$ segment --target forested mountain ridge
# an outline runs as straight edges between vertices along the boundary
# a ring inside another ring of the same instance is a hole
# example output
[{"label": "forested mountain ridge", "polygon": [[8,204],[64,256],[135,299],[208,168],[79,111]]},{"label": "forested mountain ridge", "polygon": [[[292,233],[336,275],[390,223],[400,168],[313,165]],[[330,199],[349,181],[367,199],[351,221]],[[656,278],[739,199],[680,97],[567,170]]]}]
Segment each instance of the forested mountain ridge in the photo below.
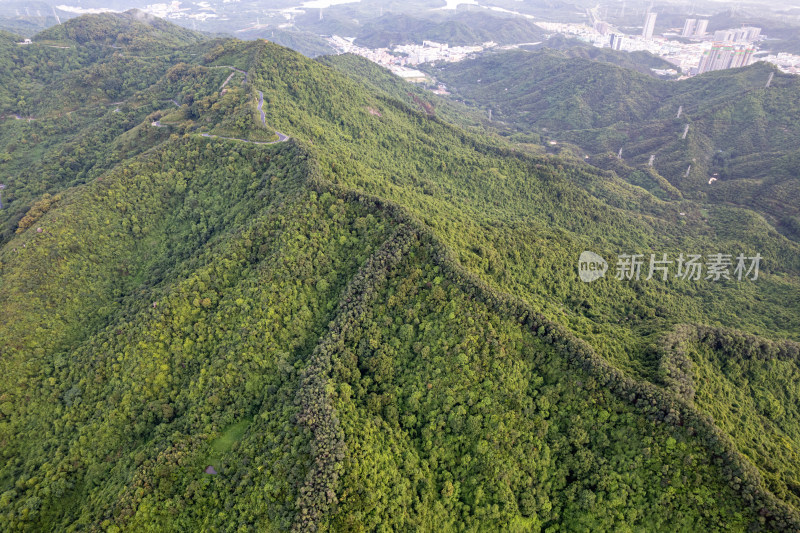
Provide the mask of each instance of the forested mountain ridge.
[{"label": "forested mountain ridge", "polygon": [[[127,14],[72,18],[57,31],[61,34],[100,35],[99,41],[86,44],[35,39],[33,44],[20,46],[12,40],[0,41],[0,61],[6,66],[0,75],[0,115],[2,119],[0,158],[6,171],[4,196],[5,206],[0,212],[0,242],[7,241],[36,199],[45,194],[53,196],[65,187],[94,179],[114,165],[169,138],[170,130],[150,128],[150,122],[176,110],[173,119],[188,118],[186,124],[194,123],[203,110],[206,123],[212,114],[227,114],[226,125],[214,133],[242,134],[235,121],[242,119],[252,133],[251,117],[255,114],[243,91],[244,68],[254,53],[254,45],[208,38],[192,32],[195,44],[165,48],[159,37],[164,28],[172,26],[159,19],[155,22]],[[109,45],[106,36],[110,33],[132,46]],[[183,42],[185,29],[176,29],[173,42]],[[204,132],[214,129],[199,125]],[[259,139],[270,138],[265,131]]]},{"label": "forested mountain ridge", "polygon": [[[762,359],[797,368],[797,344],[769,339],[798,338],[798,247],[744,209],[708,207],[688,201],[664,201],[608,173],[559,158],[526,156],[497,138],[454,126],[413,99],[405,100],[271,43],[204,42],[196,64],[174,65],[125,99],[133,112],[112,146],[122,146],[75,181],[53,166],[14,182],[13,189],[45,180],[60,197],[33,199],[0,251],[0,368],[5,378],[0,384],[0,519],[3,529],[217,530],[486,529],[793,530],[798,524],[793,461],[799,446],[793,411],[759,407],[751,412],[760,425],[778,424],[786,439],[783,457],[756,453],[731,427],[710,419],[752,397],[755,406],[773,406],[760,387],[715,404],[712,394],[687,397],[672,379],[669,344],[659,341],[685,321],[747,329]],[[732,249],[765,255],[763,277],[754,283],[624,282],[612,278],[586,286],[577,279],[574,262],[586,247],[608,256],[628,250]],[[7,117],[8,142],[39,146],[38,130],[64,119],[56,114],[28,122]],[[71,113],[74,121],[103,130],[115,124],[113,109],[99,116]],[[252,143],[277,129],[292,140],[270,145]],[[0,172],[17,175],[14,151]],[[718,349],[752,353],[722,339]],[[204,132],[243,140],[212,139]]]},{"label": "forested mountain ridge", "polygon": [[484,14],[463,12],[447,20],[427,19],[406,15],[390,14],[367,22],[357,31],[356,44],[372,48],[389,48],[393,46],[412,43],[420,43],[425,40],[446,43],[455,46],[470,45],[492,41],[502,44],[530,43],[541,40],[545,32],[532,22],[518,18],[500,17]]},{"label": "forested mountain ridge", "polygon": [[647,166],[653,155],[653,168],[679,190],[696,199],[735,204],[755,209],[786,234],[799,239],[800,182],[796,173],[797,146],[800,82],[796,76],[783,74],[761,62],[745,68],[713,72],[682,81],[657,80],[601,61],[580,58],[566,51],[541,50],[534,52],[512,52],[489,55],[435,69],[434,75],[449,86],[456,96],[483,108],[491,108],[496,120],[509,122],[520,129],[579,146],[589,157],[620,153],[625,164],[640,169]]},{"label": "forested mountain ridge", "polygon": [[122,13],[103,13],[90,17],[81,17],[51,27],[37,34],[34,41],[55,41],[95,45],[106,45],[133,50],[147,49],[152,50],[159,47],[172,48],[200,42],[207,39],[203,34],[186,29],[139,10],[135,9]]}]

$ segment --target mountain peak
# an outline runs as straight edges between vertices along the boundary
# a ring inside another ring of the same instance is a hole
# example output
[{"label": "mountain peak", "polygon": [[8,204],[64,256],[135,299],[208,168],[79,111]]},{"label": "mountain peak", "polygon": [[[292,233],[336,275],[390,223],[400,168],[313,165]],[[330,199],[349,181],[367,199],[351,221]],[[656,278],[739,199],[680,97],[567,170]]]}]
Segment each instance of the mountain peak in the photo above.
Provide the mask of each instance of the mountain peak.
[{"label": "mountain peak", "polygon": [[137,49],[150,48],[154,45],[162,47],[174,47],[199,42],[207,38],[204,34],[181,27],[137,9],[132,9],[124,12],[113,12],[83,15],[69,20],[59,25],[46,29],[35,36],[34,40],[64,41],[79,44],[95,44]]}]

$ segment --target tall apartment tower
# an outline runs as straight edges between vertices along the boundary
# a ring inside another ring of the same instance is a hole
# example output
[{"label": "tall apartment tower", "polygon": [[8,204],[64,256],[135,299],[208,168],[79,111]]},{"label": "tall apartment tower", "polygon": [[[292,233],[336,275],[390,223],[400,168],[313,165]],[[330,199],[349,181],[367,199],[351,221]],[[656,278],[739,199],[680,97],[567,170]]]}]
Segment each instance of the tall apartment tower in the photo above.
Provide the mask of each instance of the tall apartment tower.
[{"label": "tall apartment tower", "polygon": [[614,33],[610,37],[610,45],[611,49],[616,50],[621,50],[623,39],[623,35]]},{"label": "tall apartment tower", "polygon": [[697,20],[689,18],[690,19],[686,19],[681,35],[683,37],[690,37],[695,35],[695,27]]},{"label": "tall apartment tower", "polygon": [[704,36],[706,33],[709,20],[705,19],[697,20],[697,24],[696,26],[694,35],[700,37]]},{"label": "tall apartment tower", "polygon": [[754,50],[752,46],[744,44],[735,44],[728,42],[715,42],[711,49],[704,53],[698,68],[698,74],[711,71],[742,67],[750,64]]},{"label": "tall apartment tower", "polygon": [[652,12],[646,14],[642,36],[646,39],[652,39],[657,14]]},{"label": "tall apartment tower", "polygon": [[745,39],[752,42],[753,41],[758,40],[761,30],[762,29],[758,27],[746,26],[741,29],[746,31],[746,35]]}]

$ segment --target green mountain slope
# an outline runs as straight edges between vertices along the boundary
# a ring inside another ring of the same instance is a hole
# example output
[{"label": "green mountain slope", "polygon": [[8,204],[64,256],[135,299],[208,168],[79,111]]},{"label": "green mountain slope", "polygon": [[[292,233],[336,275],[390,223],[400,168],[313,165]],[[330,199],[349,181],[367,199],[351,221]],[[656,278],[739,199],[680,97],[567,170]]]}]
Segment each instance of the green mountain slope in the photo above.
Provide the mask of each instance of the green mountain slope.
[{"label": "green mountain slope", "polygon": [[791,342],[772,342],[730,330],[684,326],[666,336],[659,347],[664,380],[674,391],[713,416],[722,429],[732,435],[746,456],[764,472],[769,489],[796,507],[800,501],[800,488],[794,475],[798,468],[800,442],[797,438],[798,408],[798,375],[800,360],[800,344]]},{"label": "green mountain slope", "polygon": [[[762,62],[746,68],[714,72],[677,82],[655,80],[598,60],[581,59],[562,51],[542,50],[534,53],[518,52],[490,55],[436,69],[434,74],[467,103],[492,109],[496,120],[506,121],[527,132],[544,133],[554,139],[575,144],[591,156],[621,152],[626,164],[637,169],[647,166],[652,155],[656,171],[684,193],[696,199],[744,206],[758,211],[784,233],[798,239],[798,182],[795,168],[799,83],[797,77],[779,74]],[[764,87],[771,73],[775,75],[768,89]]]},{"label": "green mountain slope", "polygon": [[[6,118],[12,134],[0,137],[0,170],[12,186],[0,259],[0,503],[2,530],[435,530],[794,530],[800,525],[793,488],[798,482],[792,453],[765,456],[723,416],[743,403],[731,394],[708,402],[703,388],[690,399],[666,375],[676,351],[661,342],[687,322],[739,329],[763,345],[798,338],[799,248],[747,209],[657,197],[609,172],[561,158],[526,156],[495,136],[453,124],[400,93],[392,78],[365,83],[367,66],[352,76],[271,43],[229,40],[176,49],[175,63],[144,88],[131,87],[119,112],[88,113],[94,101],[65,116],[47,108],[31,122]],[[586,248],[611,258],[625,252],[731,251],[765,256],[757,282],[604,280],[583,284],[574,264]],[[75,152],[78,134],[35,138],[27,128],[54,128],[68,117],[77,133],[93,128],[108,136],[95,143],[98,156]],[[8,145],[23,142],[72,154],[81,171],[19,157]],[[777,420],[790,445],[798,438],[794,410],[773,408],[747,428]],[[724,379],[752,376],[789,387],[790,381],[755,367]],[[73,70],[118,78],[99,58]],[[67,92],[69,76],[44,84]],[[21,174],[27,164],[38,164],[38,174]]]},{"label": "green mountain slope", "polygon": [[[217,114],[215,134],[234,135],[243,133],[236,121],[241,119],[250,131],[255,112],[248,96],[240,90],[245,78],[243,68],[255,52],[252,44],[207,39],[195,45],[164,50],[153,36],[151,48],[137,49],[113,47],[94,43],[89,46],[74,45],[66,48],[35,44],[24,46],[10,44],[5,57],[11,66],[0,78],[13,97],[5,102],[3,127],[0,131],[5,207],[0,213],[0,242],[7,240],[36,200],[44,194],[54,195],[65,187],[91,180],[125,159],[146,150],[170,136],[170,130],[149,127],[150,122],[178,108],[177,115],[164,120],[190,122],[202,113],[205,121]],[[87,22],[80,16],[65,23],[63,31],[72,32],[73,25],[83,31],[87,27],[104,27],[102,22]],[[114,16],[131,23],[131,33],[141,32],[139,20],[122,14]],[[267,141],[273,133],[264,131],[260,138]],[[220,89],[224,83],[227,90],[224,95]],[[128,41],[123,32],[118,37]],[[224,113],[227,120],[218,119]]]},{"label": "green mountain slope", "polygon": [[[367,528],[478,529],[538,530],[555,523],[566,529],[615,529],[633,525],[649,530],[682,529],[712,529],[721,522],[740,529],[744,522],[714,494],[729,489],[713,482],[715,467],[697,458],[703,453],[683,431],[645,418],[599,383],[599,375],[571,366],[567,355],[537,332],[537,319],[531,315],[516,317],[517,309],[482,301],[481,290],[467,283],[454,284],[447,264],[437,264],[434,256],[424,252],[409,254],[413,259],[390,273],[386,288],[354,316],[360,327],[344,332],[333,358],[337,404],[348,453],[344,461],[342,498],[331,529]],[[658,479],[661,487],[640,483],[647,478]]]},{"label": "green mountain slope", "polygon": [[371,88],[375,91],[386,95],[405,104],[409,107],[440,117],[449,122],[467,128],[477,128],[481,133],[485,132],[489,123],[483,114],[466,106],[458,104],[448,99],[434,94],[415,84],[411,84],[384,68],[360,56],[351,53],[318,57],[318,61]]}]

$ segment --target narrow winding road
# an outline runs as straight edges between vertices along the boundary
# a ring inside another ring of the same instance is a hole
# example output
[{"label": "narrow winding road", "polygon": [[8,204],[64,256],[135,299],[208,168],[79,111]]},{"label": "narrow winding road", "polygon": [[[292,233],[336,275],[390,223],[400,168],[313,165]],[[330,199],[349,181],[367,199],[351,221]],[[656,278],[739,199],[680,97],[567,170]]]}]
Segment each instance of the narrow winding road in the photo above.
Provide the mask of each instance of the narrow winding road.
[{"label": "narrow winding road", "polygon": [[242,84],[247,84],[248,72],[242,70],[232,66],[228,65],[217,65],[213,66],[205,67],[210,69],[213,68],[228,68],[234,71],[229,77],[223,84],[220,88],[220,91],[227,84],[234,72],[238,72],[244,75],[243,81],[242,79]]},{"label": "narrow winding road", "polygon": [[[258,108],[261,118],[262,122],[266,127],[265,113],[263,109],[264,100],[263,97],[263,92],[259,90],[259,101]],[[278,131],[274,132],[278,135],[278,140],[271,143],[280,142],[288,141],[289,137],[288,136]]]},{"label": "narrow winding road", "polygon": [[[205,133],[200,134],[202,137],[216,139],[232,140],[254,144],[264,145],[274,144],[287,141],[291,138],[281,132],[275,131],[276,135],[278,136],[278,140],[274,141],[254,141],[245,139],[221,136]],[[259,91],[259,98],[258,109],[262,122],[266,127],[265,113],[263,109],[264,100],[262,91]],[[165,125],[160,124],[159,121],[155,121],[152,125],[158,127],[165,127]]]},{"label": "narrow winding road", "polygon": [[238,138],[229,137],[221,136],[205,133],[199,134],[203,137],[215,139],[233,140],[252,144],[263,145],[275,144],[280,142],[284,142],[290,138],[286,136],[281,136],[284,138],[279,138],[279,140],[273,141],[255,141]]},{"label": "narrow winding road", "polygon": [[[275,133],[279,138],[275,141],[254,141],[245,139],[221,136],[207,133],[200,133],[200,136],[207,138],[217,139],[232,140],[261,145],[274,144],[288,141],[290,137],[276,130]],[[221,90],[228,83],[233,75],[237,72],[244,74],[244,78],[242,83],[246,83],[248,77],[248,73],[232,66],[214,66],[208,68],[229,68],[233,71],[230,76],[226,79],[220,88]],[[266,116],[263,108],[264,102],[264,96],[262,91],[258,91],[259,97],[258,109],[262,123],[266,127]],[[151,122],[151,126],[161,128],[170,126],[165,124],[161,124],[159,120]],[[175,100],[170,101],[180,108],[180,104]]]}]

